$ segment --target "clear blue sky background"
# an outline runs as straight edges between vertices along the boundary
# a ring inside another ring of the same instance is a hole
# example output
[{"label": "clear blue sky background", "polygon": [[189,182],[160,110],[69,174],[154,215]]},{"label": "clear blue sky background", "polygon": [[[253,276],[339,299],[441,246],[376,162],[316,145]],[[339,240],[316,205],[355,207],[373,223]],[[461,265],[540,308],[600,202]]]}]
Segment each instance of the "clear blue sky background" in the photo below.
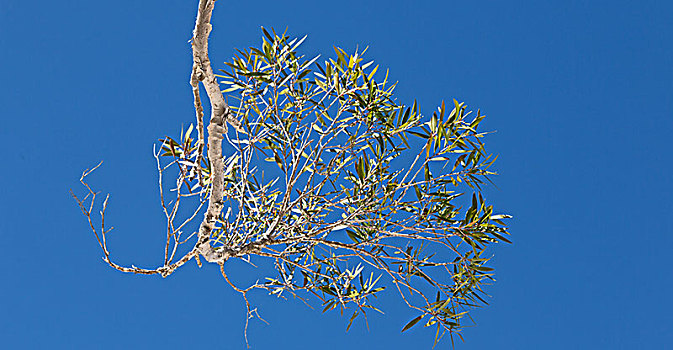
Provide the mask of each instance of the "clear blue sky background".
[{"label": "clear blue sky background", "polygon": [[[485,140],[491,151],[499,154],[497,185],[486,192],[496,206],[512,214],[513,245],[500,245],[493,250],[498,282],[489,288],[491,306],[472,312],[478,326],[464,330],[465,343],[457,342],[456,349],[664,349],[673,344],[673,277],[670,266],[673,246],[671,138],[673,134],[673,1],[342,1],[333,3],[309,1],[220,1],[214,14],[210,56],[217,68],[232,56],[234,48],[260,44],[260,25],[284,29],[297,36],[310,35],[302,48],[306,54],[332,55],[332,44],[351,50],[369,44],[368,56],[389,68],[402,103],[418,99],[427,114],[443,99],[457,98],[488,115],[483,128],[498,131]],[[0,347],[8,349],[244,348],[242,301],[212,266],[200,270],[192,263],[168,278],[124,275],[103,264],[99,248],[67,189],[76,188],[81,170],[106,160],[93,182],[112,196],[108,220],[116,227],[110,245],[119,262],[151,267],[161,263],[164,224],[157,200],[155,165],[151,153],[153,141],[194,121],[188,80],[191,66],[190,39],[197,1],[33,1],[1,0],[0,5],[0,104],[2,153],[0,199]],[[310,309],[295,301],[280,301],[259,294],[253,297],[270,326],[254,320],[248,333],[254,349],[347,349],[421,349],[432,347],[432,330],[419,328],[401,335],[400,328],[415,315],[391,296],[380,301],[386,315],[371,315],[369,332],[360,320],[346,333],[347,318]]]}]

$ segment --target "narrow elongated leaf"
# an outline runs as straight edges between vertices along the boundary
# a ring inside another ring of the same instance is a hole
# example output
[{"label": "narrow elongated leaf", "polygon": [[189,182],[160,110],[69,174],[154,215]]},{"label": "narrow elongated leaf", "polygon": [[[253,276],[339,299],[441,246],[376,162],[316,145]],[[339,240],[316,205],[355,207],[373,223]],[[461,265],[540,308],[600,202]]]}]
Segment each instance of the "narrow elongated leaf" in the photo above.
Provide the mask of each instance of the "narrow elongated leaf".
[{"label": "narrow elongated leaf", "polygon": [[404,326],[401,332],[403,332],[414,326],[416,324],[423,318],[423,315],[421,315],[413,319],[408,323]]},{"label": "narrow elongated leaf", "polygon": [[278,154],[274,149],[274,159],[275,161],[279,167],[283,172],[285,171],[281,157]]}]

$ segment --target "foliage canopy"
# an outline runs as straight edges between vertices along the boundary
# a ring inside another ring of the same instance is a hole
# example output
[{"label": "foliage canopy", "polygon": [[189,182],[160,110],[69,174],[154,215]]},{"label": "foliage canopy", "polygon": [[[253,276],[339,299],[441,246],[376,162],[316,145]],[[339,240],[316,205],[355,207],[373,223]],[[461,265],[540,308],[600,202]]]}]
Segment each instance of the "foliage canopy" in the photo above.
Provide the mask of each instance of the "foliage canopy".
[{"label": "foliage canopy", "polygon": [[[372,298],[390,288],[419,314],[402,328],[403,332],[425,319],[424,325],[436,327],[435,343],[446,332],[459,332],[469,309],[486,303],[482,286],[494,278],[485,253],[489,244],[508,240],[504,214],[497,214],[484,199],[481,188],[493,173],[489,168],[497,158],[488,154],[482,141],[486,133],[477,131],[484,115],[467,111],[465,104],[454,100],[448,106],[444,103],[427,119],[415,101],[410,105],[399,104],[393,96],[395,87],[373,62],[362,59],[366,50],[349,54],[335,46],[336,57],[320,62],[318,57],[307,59],[297,51],[304,38],[298,40],[263,29],[262,47],[240,50],[218,77],[230,104],[224,106],[223,116],[237,124],[233,130],[210,128],[206,143],[198,86],[194,96],[198,120],[177,138],[165,137],[156,153],[162,207],[168,221],[164,265],[154,270],[120,266],[112,262],[105,240],[105,198],[100,229],[93,224],[92,209],[96,194],[82,178],[89,192],[85,199],[76,198],[97,237],[109,264],[122,271],[166,276],[190,259],[205,256],[207,261],[219,264],[224,278],[244,296],[250,318],[253,313],[246,292],[261,288],[275,295],[291,294],[303,299],[308,293],[322,300],[323,311],[339,308],[352,310],[348,328],[356,317],[377,309]],[[259,282],[244,288],[234,286],[224,269],[227,259],[239,259],[255,264],[266,261],[271,268],[261,268]],[[211,201],[204,223],[214,205],[216,209],[210,230],[191,227],[207,201]],[[218,177],[212,159],[211,142],[224,142]],[[182,256],[178,247],[191,241],[195,248]],[[173,187],[162,183],[166,173],[177,178]],[[186,215],[180,205],[191,205]],[[215,187],[222,197],[213,198]],[[166,200],[167,193],[176,197],[171,201]]]}]

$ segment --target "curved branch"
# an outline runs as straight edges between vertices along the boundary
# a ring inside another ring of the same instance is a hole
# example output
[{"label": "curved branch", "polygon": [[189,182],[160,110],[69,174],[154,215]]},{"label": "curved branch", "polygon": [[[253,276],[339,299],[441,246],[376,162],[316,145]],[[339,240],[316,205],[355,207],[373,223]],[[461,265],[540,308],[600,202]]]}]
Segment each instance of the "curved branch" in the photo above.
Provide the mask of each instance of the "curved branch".
[{"label": "curved branch", "polygon": [[208,128],[208,146],[207,150],[212,172],[211,178],[212,184],[210,197],[207,210],[199,229],[198,239],[195,248],[209,262],[218,262],[226,259],[231,255],[226,251],[222,250],[216,251],[210,245],[210,235],[223,208],[224,170],[222,152],[222,143],[223,136],[227,131],[227,123],[231,124],[238,132],[245,133],[239,121],[232,116],[231,110],[226,102],[212,69],[208,55],[208,40],[212,27],[210,21],[216,0],[200,0],[192,41],[193,57],[193,65],[191,81],[199,123],[199,141],[203,143],[202,115],[198,90],[198,80],[203,84],[210,101],[211,111],[211,116]]}]

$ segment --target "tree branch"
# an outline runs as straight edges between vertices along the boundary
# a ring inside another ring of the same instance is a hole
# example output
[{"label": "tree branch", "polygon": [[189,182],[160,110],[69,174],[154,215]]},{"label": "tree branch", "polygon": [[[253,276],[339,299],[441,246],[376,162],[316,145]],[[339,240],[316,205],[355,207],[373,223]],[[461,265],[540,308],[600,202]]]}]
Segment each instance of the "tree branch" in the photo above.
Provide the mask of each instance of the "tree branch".
[{"label": "tree branch", "polygon": [[[239,121],[232,117],[231,110],[226,102],[212,69],[208,55],[208,40],[212,27],[210,21],[216,0],[200,0],[192,41],[193,57],[193,65],[191,82],[196,103],[201,104],[198,92],[197,80],[203,84],[210,101],[211,111],[211,116],[208,128],[208,158],[211,163],[211,193],[207,210],[199,229],[198,240],[195,247],[208,262],[219,262],[226,259],[231,255],[225,250],[215,251],[209,243],[211,233],[223,208],[224,170],[222,152],[222,144],[223,136],[227,131],[226,121],[232,125],[238,132],[245,133]],[[202,134],[202,119],[197,105],[197,116],[200,125],[199,130],[200,138]]]},{"label": "tree branch", "polygon": [[[356,305],[351,321],[366,309],[378,310],[368,301],[387,287],[376,284],[382,277],[419,316],[403,327],[404,331],[426,317],[426,326],[437,324],[437,334],[447,331],[452,335],[461,329],[460,320],[469,309],[484,304],[482,286],[494,278],[484,253],[489,244],[507,240],[506,214],[493,215],[493,207],[483,199],[480,184],[493,173],[487,170],[496,159],[486,154],[477,126],[484,117],[480,113],[470,122],[464,104],[455,100],[452,112],[443,104],[425,123],[418,107],[398,104],[392,94],[395,86],[373,79],[378,66],[368,69],[372,62],[362,65],[359,51],[351,55],[336,47],[337,59],[314,65],[320,72],[310,70],[318,57],[305,62],[295,49],[304,41],[265,31],[261,49],[239,50],[223,80],[240,99],[240,105],[229,108],[208,57],[208,43],[215,0],[200,0],[192,39],[193,63],[190,79],[198,128],[197,141],[192,138],[193,125],[176,140],[166,136],[156,153],[161,204],[168,223],[163,265],[154,269],[121,266],[111,260],[106,240],[105,213],[107,198],[102,203],[100,228],[91,217],[97,194],[83,179],[99,166],[84,172],[80,180],[89,192],[81,199],[72,193],[102,248],[105,262],[119,271],[166,277],[193,258],[201,266],[199,256],[219,265],[224,279],[243,296],[247,308],[246,321],[256,313],[247,299],[247,292],[257,287],[280,297],[285,293],[308,292],[323,301],[324,311]],[[243,288],[235,286],[225,272],[224,262],[233,257],[250,263],[253,256],[273,263],[277,275]],[[175,201],[164,202],[163,172],[178,167]],[[210,122],[204,127],[200,82],[204,87],[210,103]],[[197,242],[174,263],[177,247],[195,238]],[[178,207],[187,200],[198,201],[185,217]],[[236,153],[224,158],[222,143],[225,137]],[[473,191],[471,199],[454,201],[468,186]],[[279,167],[265,167],[257,177],[261,158]],[[201,212],[207,200],[207,206],[201,223],[192,222]],[[235,139],[228,134],[227,122],[236,130]],[[159,157],[173,157],[164,167]],[[189,223],[189,238],[180,238]],[[235,116],[242,116],[247,133]],[[466,204],[464,219],[458,217]],[[231,210],[239,212],[229,220]]]}]

